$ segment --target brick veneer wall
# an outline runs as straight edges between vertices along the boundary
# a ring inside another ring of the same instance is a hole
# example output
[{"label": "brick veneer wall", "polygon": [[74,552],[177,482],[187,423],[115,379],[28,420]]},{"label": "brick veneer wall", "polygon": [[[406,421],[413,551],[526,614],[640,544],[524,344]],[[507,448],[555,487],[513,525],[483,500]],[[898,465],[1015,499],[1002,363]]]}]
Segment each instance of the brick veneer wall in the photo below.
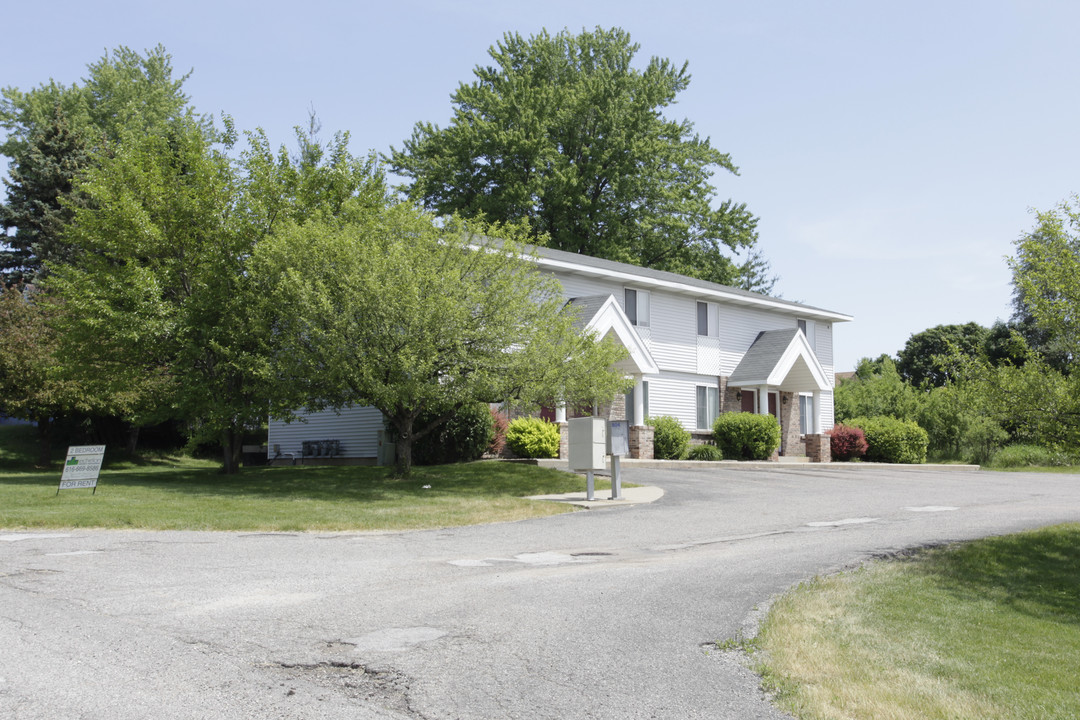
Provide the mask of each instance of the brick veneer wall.
[{"label": "brick veneer wall", "polygon": [[811,462],[820,462],[824,463],[831,462],[831,438],[827,435],[823,434],[805,435],[806,453]]}]

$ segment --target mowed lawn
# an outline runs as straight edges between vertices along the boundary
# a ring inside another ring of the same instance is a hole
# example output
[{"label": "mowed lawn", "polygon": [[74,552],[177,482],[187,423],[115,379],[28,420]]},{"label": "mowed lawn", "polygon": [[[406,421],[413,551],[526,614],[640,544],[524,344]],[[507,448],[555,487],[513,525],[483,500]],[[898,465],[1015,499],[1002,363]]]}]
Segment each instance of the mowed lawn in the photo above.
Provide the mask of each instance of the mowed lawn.
[{"label": "mowed lawn", "polygon": [[775,603],[754,645],[767,686],[774,690],[782,707],[800,718],[949,719],[1025,719],[1080,718],[1080,525],[1073,524],[919,552],[905,559],[873,563],[859,570],[804,583]]},{"label": "mowed lawn", "polygon": [[408,480],[393,478],[387,468],[348,466],[314,466],[250,468],[235,476],[220,475],[217,463],[169,457],[153,463],[103,470],[96,493],[86,489],[56,491],[61,472],[0,472],[0,527],[8,529],[88,527],[191,530],[340,531],[404,530],[511,521],[572,511],[566,504],[526,500],[522,496],[584,491],[584,479],[569,473],[522,464],[492,461],[416,468]]}]

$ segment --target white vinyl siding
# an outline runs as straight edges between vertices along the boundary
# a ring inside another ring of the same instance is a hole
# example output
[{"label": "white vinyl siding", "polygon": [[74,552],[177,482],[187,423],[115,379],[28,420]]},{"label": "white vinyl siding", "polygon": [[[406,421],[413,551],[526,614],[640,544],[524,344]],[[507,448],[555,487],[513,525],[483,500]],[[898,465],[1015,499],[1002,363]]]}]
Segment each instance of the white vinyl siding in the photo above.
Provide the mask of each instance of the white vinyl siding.
[{"label": "white vinyl siding", "polygon": [[688,298],[665,294],[653,293],[651,300],[652,326],[649,330],[650,335],[649,348],[658,366],[663,370],[688,373],[697,373],[694,302]]},{"label": "white vinyl siding", "polygon": [[300,412],[297,419],[290,423],[270,419],[268,434],[268,457],[274,458],[276,444],[282,454],[292,453],[300,457],[303,441],[337,439],[341,444],[341,456],[348,458],[373,458],[377,456],[378,431],[384,427],[382,414],[373,407],[346,407],[337,412],[330,410],[311,413]]}]

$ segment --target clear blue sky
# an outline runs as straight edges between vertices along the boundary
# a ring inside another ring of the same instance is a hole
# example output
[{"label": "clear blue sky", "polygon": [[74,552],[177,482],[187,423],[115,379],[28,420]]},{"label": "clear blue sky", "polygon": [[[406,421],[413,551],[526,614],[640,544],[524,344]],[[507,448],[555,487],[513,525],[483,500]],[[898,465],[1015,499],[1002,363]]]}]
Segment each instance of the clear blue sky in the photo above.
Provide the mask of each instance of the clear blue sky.
[{"label": "clear blue sky", "polygon": [[83,78],[86,65],[120,44],[140,51],[164,43],[178,71],[194,70],[186,90],[201,113],[231,113],[241,130],[262,126],[276,144],[293,142],[291,127],[305,122],[308,107],[316,108],[326,135],[347,129],[355,152],[400,146],[418,120],[445,124],[451,113],[449,94],[487,59],[486,50],[505,33],[620,26],[639,43],[642,64],[652,55],[688,62],[694,80],[667,115],[691,120],[718,148],[731,154],[742,174],[714,176],[719,197],[745,202],[759,218],[760,246],[781,278],[777,289],[786,298],[855,315],[855,321],[835,328],[836,369],[852,369],[859,357],[895,353],[912,333],[938,324],[974,321],[987,325],[1009,315],[1010,277],[1004,260],[1016,238],[1033,224],[1030,208],[1047,209],[1080,189],[1080,145],[1077,141],[1080,3],[988,0],[984,2],[785,2],[491,1],[305,2],[61,2],[13,3],[5,10],[0,85],[29,89],[51,78],[67,84]]}]

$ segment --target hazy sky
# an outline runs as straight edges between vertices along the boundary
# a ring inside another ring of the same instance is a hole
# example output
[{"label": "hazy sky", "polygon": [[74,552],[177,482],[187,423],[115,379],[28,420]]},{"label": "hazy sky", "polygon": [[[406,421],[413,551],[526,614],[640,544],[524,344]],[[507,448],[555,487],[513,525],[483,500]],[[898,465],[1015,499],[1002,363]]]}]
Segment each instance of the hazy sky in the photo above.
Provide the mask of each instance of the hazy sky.
[{"label": "hazy sky", "polygon": [[694,80],[666,115],[690,120],[740,167],[740,175],[714,175],[719,198],[734,198],[759,216],[760,247],[781,279],[776,289],[786,298],[854,315],[856,321],[835,327],[836,369],[852,369],[859,357],[895,353],[912,333],[939,324],[1008,318],[1011,286],[1005,260],[1018,236],[1033,225],[1030,208],[1047,209],[1080,189],[1080,145],[1077,141],[1080,3],[1031,1],[785,2],[488,1],[308,2],[109,2],[43,2],[6,7],[0,85],[29,89],[52,78],[67,85],[84,77],[86,65],[120,44],[140,51],[164,43],[178,72],[194,71],[185,87],[198,112],[232,114],[240,130],[263,126],[275,143],[293,144],[292,126],[305,123],[309,106],[317,110],[326,136],[347,129],[355,153],[399,146],[419,120],[445,125],[451,114],[450,95],[505,33],[621,26],[640,44],[640,65],[653,55],[688,63]]}]

